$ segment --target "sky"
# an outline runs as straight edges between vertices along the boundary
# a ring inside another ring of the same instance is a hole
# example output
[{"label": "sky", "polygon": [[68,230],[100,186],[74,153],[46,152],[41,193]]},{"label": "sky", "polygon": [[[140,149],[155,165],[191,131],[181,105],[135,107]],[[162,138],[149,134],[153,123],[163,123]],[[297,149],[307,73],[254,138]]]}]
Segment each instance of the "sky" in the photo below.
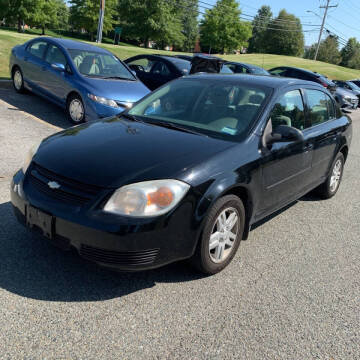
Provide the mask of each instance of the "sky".
[{"label": "sky", "polygon": [[[318,8],[326,4],[326,0],[242,0],[238,0],[243,13],[254,16],[259,8],[263,5],[269,5],[275,17],[283,8],[288,12],[293,14],[300,18],[301,22],[304,24],[321,25],[323,13],[323,9]],[[360,42],[360,0],[331,0],[329,5],[334,5],[338,4],[338,7],[329,9],[325,27],[335,34],[341,37],[340,41],[344,42],[351,37],[356,37]],[[318,41],[319,31],[314,31],[310,32],[304,32],[305,44],[310,45]],[[317,27],[304,25],[302,30],[311,30],[318,29]],[[204,2],[214,5],[217,0],[204,0]],[[312,13],[308,13],[307,9],[316,13],[322,18],[318,17]],[[199,3],[200,6],[210,7],[203,3]],[[199,9],[204,12],[204,7]]]}]

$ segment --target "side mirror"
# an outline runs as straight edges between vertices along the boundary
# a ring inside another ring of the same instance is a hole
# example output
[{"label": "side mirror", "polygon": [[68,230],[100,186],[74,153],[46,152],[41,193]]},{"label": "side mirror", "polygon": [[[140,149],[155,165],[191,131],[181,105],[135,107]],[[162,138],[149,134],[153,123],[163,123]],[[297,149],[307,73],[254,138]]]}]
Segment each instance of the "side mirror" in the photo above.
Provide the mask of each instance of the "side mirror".
[{"label": "side mirror", "polygon": [[303,141],[304,139],[303,135],[301,131],[293,127],[286,125],[280,125],[276,127],[274,131],[266,136],[266,145],[270,145],[277,142],[294,142]]},{"label": "side mirror", "polygon": [[65,66],[63,64],[59,63],[53,63],[52,62],[51,67],[54,69],[58,71],[65,71]]}]

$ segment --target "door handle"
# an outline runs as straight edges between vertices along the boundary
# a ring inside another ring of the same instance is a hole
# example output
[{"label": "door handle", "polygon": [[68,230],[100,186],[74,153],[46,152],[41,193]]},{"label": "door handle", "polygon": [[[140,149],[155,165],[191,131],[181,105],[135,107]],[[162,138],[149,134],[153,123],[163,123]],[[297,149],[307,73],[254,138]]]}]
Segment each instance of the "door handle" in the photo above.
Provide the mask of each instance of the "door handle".
[{"label": "door handle", "polygon": [[307,143],[304,148],[304,150],[308,151],[313,149],[314,148],[314,144],[312,143]]}]

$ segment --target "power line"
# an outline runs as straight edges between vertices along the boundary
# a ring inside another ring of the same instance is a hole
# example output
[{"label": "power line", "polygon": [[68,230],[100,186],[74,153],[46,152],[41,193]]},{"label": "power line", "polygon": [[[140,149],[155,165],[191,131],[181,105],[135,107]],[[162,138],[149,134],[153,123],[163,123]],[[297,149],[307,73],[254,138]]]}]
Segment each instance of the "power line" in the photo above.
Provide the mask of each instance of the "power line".
[{"label": "power line", "polygon": [[321,38],[321,37],[323,30],[327,14],[329,8],[333,8],[339,6],[337,5],[330,5],[330,0],[326,0],[326,6],[320,6],[320,8],[324,8],[325,10],[321,26],[318,39],[317,45],[314,57],[315,62],[316,61],[319,49]]}]

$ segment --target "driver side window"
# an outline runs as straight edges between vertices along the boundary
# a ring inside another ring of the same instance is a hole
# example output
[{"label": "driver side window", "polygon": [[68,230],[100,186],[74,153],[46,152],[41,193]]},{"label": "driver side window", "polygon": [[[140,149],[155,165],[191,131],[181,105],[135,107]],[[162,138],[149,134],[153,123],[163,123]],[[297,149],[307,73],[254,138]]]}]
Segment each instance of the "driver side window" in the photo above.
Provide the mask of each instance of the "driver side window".
[{"label": "driver side window", "polygon": [[277,102],[274,106],[272,110],[270,115],[273,129],[280,125],[285,125],[293,127],[300,130],[305,130],[305,123],[304,108],[302,96],[299,90],[292,90],[280,96]]}]

